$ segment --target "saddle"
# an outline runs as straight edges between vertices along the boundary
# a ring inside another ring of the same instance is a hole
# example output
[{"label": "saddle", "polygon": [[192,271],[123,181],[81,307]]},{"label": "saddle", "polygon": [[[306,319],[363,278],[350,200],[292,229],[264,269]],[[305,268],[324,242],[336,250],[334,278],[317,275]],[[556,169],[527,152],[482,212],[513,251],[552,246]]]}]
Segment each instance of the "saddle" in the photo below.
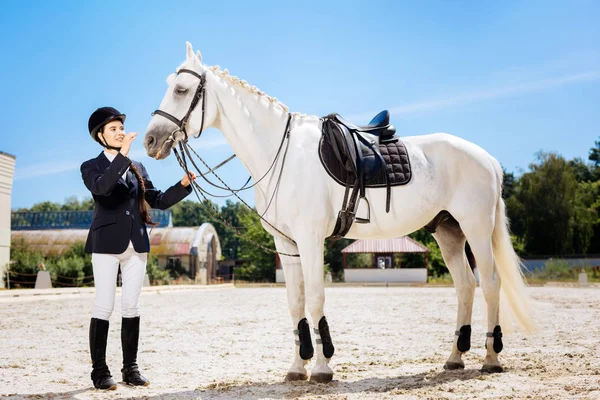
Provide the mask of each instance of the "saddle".
[{"label": "saddle", "polygon": [[[357,126],[346,121],[337,114],[331,114],[322,118],[322,135],[319,146],[319,154],[321,162],[328,174],[337,182],[346,187],[342,208],[339,213],[334,231],[330,237],[338,239],[346,235],[354,221],[358,223],[370,223],[370,204],[366,196],[366,188],[386,188],[386,212],[390,211],[391,187],[405,184],[409,182],[411,177],[410,164],[405,146],[396,135],[396,128],[389,123],[389,112],[385,110],[375,116],[367,126]],[[365,200],[367,204],[367,218],[356,217],[356,213],[360,200]]]}]

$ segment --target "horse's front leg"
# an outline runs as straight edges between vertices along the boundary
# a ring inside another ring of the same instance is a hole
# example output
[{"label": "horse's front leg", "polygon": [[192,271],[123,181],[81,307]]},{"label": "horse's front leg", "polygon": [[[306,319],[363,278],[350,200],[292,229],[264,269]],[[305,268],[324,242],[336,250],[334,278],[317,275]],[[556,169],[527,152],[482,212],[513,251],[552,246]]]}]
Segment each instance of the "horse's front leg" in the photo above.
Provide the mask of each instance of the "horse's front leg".
[{"label": "horse's front leg", "polygon": [[327,321],[324,315],[324,304],[325,300],[324,289],[324,260],[323,247],[324,239],[313,232],[311,232],[298,240],[298,245],[302,261],[304,278],[306,289],[306,300],[313,324],[313,331],[316,337],[316,350],[317,358],[316,363],[311,372],[310,382],[325,383],[330,382],[333,377],[333,372],[328,363],[334,353],[334,347],[331,338]]},{"label": "horse's front leg", "polygon": [[[285,381],[292,381],[305,380],[308,378],[305,366],[313,355],[313,348],[307,321],[305,317],[305,307],[304,280],[300,258],[281,255],[280,258],[284,272],[287,291],[288,305],[292,320],[293,330],[296,345],[295,350],[295,357],[292,365],[288,371]],[[278,251],[282,253],[293,254],[298,254],[298,248],[293,244],[275,237],[275,244]]]}]

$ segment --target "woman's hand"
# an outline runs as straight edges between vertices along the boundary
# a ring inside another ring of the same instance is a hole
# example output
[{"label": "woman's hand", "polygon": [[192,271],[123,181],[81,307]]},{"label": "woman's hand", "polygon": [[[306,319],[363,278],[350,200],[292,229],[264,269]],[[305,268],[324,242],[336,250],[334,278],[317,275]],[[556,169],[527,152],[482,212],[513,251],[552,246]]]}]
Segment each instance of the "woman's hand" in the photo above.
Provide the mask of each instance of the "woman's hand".
[{"label": "woman's hand", "polygon": [[120,152],[123,156],[127,157],[130,150],[131,142],[137,138],[135,137],[139,134],[136,132],[131,132],[133,133],[126,134],[123,140],[122,146],[121,147]]},{"label": "woman's hand", "polygon": [[190,176],[192,180],[196,180],[197,177],[194,172],[188,171],[189,172],[189,176],[186,174],[181,181],[181,184],[186,187],[190,185]]}]

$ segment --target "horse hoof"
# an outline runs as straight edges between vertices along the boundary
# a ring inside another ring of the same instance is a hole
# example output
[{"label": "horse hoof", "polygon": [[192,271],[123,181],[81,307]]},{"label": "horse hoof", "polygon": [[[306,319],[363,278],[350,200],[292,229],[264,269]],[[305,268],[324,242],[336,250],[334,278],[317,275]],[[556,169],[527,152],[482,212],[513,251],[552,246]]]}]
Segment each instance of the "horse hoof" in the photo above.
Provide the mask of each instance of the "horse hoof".
[{"label": "horse hoof", "polygon": [[333,373],[319,373],[317,374],[311,374],[310,381],[310,382],[315,383],[328,383],[332,381],[333,377]]},{"label": "horse hoof", "polygon": [[492,365],[483,365],[482,369],[481,370],[482,373],[500,373],[504,372],[503,368],[502,366]]},{"label": "horse hoof", "polygon": [[464,369],[465,367],[465,366],[464,362],[461,361],[460,363],[454,362],[446,362],[444,366],[444,369],[447,370],[455,370]]},{"label": "horse hoof", "polygon": [[302,373],[288,372],[285,379],[286,382],[303,381],[308,379],[307,375]]}]

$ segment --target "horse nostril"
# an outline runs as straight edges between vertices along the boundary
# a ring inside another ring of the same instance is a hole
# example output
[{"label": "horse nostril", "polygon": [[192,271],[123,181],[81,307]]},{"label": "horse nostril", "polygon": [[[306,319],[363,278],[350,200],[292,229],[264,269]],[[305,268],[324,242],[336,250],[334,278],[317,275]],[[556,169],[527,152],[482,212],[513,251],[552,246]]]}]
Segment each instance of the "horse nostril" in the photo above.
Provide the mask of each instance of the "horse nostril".
[{"label": "horse nostril", "polygon": [[150,135],[149,134],[146,138],[146,147],[147,149],[151,149],[154,145],[156,141],[154,137]]}]

